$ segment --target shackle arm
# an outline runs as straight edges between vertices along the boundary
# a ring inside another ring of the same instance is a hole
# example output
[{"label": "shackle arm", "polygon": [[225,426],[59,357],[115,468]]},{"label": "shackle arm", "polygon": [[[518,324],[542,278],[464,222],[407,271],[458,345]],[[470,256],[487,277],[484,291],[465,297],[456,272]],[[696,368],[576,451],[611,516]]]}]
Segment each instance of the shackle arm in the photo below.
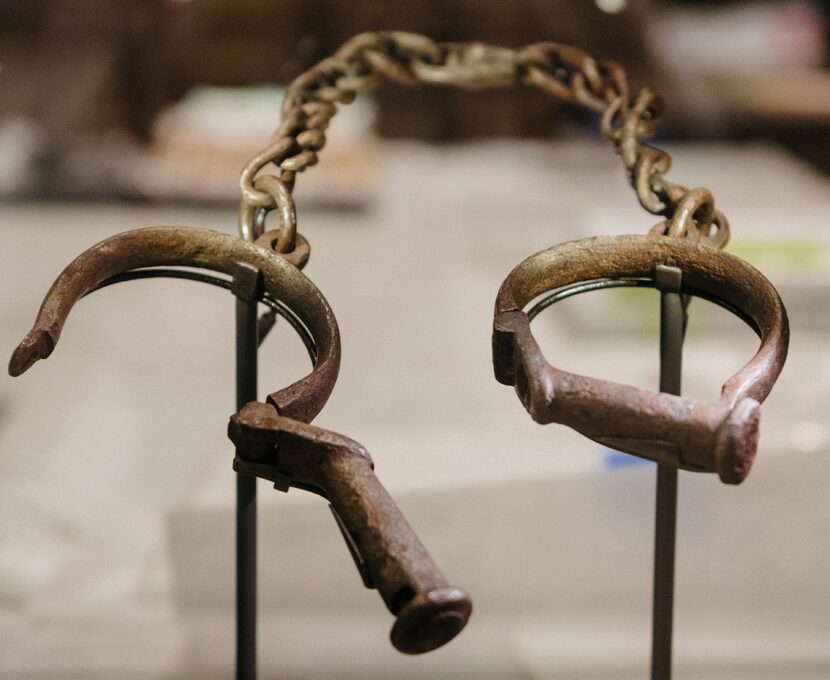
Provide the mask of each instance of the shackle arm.
[{"label": "shackle arm", "polygon": [[239,263],[250,264],[262,273],[264,288],[271,298],[284,302],[307,328],[314,339],[317,349],[317,359],[312,373],[272,395],[271,400],[278,404],[282,413],[308,421],[317,415],[329,397],[338,374],[340,357],[340,336],[333,312],[317,287],[284,255],[225,233],[205,229],[161,226],[137,229],[117,234],[91,247],[73,260],[57,278],[45,296],[32,328],[13,352],[8,369],[11,376],[19,376],[39,360],[50,356],[59,339],[65,323],[76,302],[111,276],[139,268],[158,266],[187,266],[219,272],[234,276]]},{"label": "shackle arm", "polygon": [[367,587],[376,587],[396,621],[391,632],[391,641],[400,652],[417,655],[441,646],[456,636],[466,624],[473,607],[465,590],[450,586],[393,500],[373,472],[373,460],[360,444],[342,435],[282,416],[269,404],[252,402],[231,417],[228,434],[238,449],[234,469],[274,481],[276,487],[287,492],[290,485],[312,491],[328,499]]}]

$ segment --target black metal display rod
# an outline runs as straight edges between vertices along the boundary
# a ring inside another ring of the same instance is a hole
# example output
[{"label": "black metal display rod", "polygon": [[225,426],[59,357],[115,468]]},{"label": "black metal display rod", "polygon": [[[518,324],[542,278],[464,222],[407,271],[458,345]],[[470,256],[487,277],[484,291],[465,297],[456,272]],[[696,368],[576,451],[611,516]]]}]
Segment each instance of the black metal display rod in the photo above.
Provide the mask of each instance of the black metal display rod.
[{"label": "black metal display rod", "polygon": [[[257,500],[256,477],[237,472],[236,480],[236,680],[256,680],[257,610]],[[232,291],[236,296],[236,409],[240,410],[246,403],[257,400],[258,335],[257,330],[257,300],[260,294],[261,276],[259,270],[249,265],[238,264],[232,283]]]},{"label": "black metal display rod", "polygon": [[[658,463],[657,472],[655,514],[655,538],[653,591],[651,680],[670,680],[672,671],[673,615],[678,469]],[[660,337],[660,391],[679,396],[681,388],[682,354],[686,322],[684,300],[680,292],[681,284],[681,271],[675,267],[658,267],[657,286],[661,292]]]}]

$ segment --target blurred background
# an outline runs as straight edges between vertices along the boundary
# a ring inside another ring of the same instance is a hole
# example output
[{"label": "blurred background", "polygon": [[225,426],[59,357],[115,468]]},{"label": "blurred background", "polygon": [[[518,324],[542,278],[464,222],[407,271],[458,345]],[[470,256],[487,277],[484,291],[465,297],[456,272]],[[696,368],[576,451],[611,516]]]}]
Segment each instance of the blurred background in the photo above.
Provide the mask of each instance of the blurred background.
[{"label": "blurred background", "polygon": [[[733,226],[729,250],[757,265],[779,289],[790,313],[793,333],[788,364],[763,410],[760,451],[752,474],[740,488],[722,486],[715,477],[681,473],[677,561],[676,676],[688,679],[830,678],[830,524],[827,407],[830,396],[830,238],[827,233],[830,138],[827,2],[715,2],[623,0],[424,0],[420,2],[312,0],[0,0],[0,332],[0,346],[9,354],[29,326],[48,286],[70,259],[100,239],[129,228],[167,223],[236,231],[239,170],[277,125],[282,87],[356,32],[390,28],[421,32],[441,41],[480,40],[514,47],[544,39],[571,43],[624,64],[634,85],[652,85],[669,105],[658,143],[674,156],[670,180],[710,188]],[[344,355],[340,382],[317,424],[356,438],[373,454],[377,471],[451,581],[471,591],[477,607],[467,630],[449,646],[419,659],[399,656],[386,639],[392,619],[375,593],[365,591],[325,503],[296,489],[285,496],[260,483],[260,678],[630,679],[647,677],[650,633],[654,466],[599,446],[560,426],[534,425],[511,390],[494,382],[489,357],[493,299],[503,278],[523,257],[561,241],[602,234],[645,233],[657,220],[639,208],[619,160],[599,134],[597,117],[529,90],[460,91],[385,85],[337,114],[319,165],[297,179],[300,228],[314,248],[306,272],[327,296],[340,322]],[[0,378],[0,676],[14,680],[226,678],[233,674],[233,453],[224,431],[233,406],[233,299],[217,289],[170,280],[131,283],[102,291],[75,308],[54,357],[18,379]],[[654,389],[658,380],[658,296],[651,290],[597,292],[558,304],[533,323],[549,359],[566,369]],[[683,393],[708,400],[754,352],[758,341],[737,319],[701,300],[692,303]],[[307,372],[303,346],[283,323],[262,347],[260,377],[263,396]]]}]

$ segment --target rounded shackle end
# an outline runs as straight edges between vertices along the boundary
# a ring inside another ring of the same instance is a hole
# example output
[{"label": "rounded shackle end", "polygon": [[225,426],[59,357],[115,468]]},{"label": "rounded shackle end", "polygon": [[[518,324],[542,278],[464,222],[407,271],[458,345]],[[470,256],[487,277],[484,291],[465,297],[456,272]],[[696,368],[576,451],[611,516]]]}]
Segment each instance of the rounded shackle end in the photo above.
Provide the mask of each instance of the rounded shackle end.
[{"label": "rounded shackle end", "polygon": [[729,484],[737,484],[747,477],[755,459],[759,438],[760,404],[757,400],[747,397],[739,401],[731,410],[718,429],[714,454],[715,460],[715,469],[722,481]]},{"label": "rounded shackle end", "polygon": [[398,651],[407,654],[422,654],[441,647],[459,634],[465,627],[472,611],[472,603],[470,597],[463,589],[451,586],[447,586],[417,594],[400,610],[390,635],[391,642]]},{"label": "rounded shackle end", "polygon": [[11,377],[19,377],[38,361],[49,357],[55,346],[55,340],[48,330],[35,328],[28,332],[24,338],[14,350],[9,362],[8,372]]}]

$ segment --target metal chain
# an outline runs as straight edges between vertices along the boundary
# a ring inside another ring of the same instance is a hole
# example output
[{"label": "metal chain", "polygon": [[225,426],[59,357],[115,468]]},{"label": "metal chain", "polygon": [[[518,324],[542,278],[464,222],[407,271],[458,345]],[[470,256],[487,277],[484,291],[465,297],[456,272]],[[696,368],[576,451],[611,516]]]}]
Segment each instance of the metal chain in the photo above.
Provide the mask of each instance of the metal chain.
[{"label": "metal chain", "polygon": [[[663,102],[648,87],[631,94],[624,69],[614,61],[594,58],[578,48],[549,42],[533,44],[516,50],[479,43],[438,43],[422,35],[402,32],[373,32],[354,36],[335,53],[296,78],[286,90],[282,108],[282,120],[268,145],[247,163],[239,179],[242,193],[241,226],[244,238],[256,239],[263,233],[265,213],[278,207],[282,218],[274,239],[281,249],[291,248],[295,238],[296,218],[291,197],[296,174],[315,164],[326,141],[325,132],[338,104],[350,104],[359,92],[377,87],[382,77],[408,85],[423,83],[478,88],[526,84],[601,114],[601,131],[622,159],[630,182],[644,210],[666,218],[649,232],[696,240],[700,239],[722,248],[730,237],[726,217],[715,209],[711,192],[702,188],[689,189],[664,179],[672,160],[667,153],[641,141],[654,135]],[[270,162],[280,169],[279,175],[256,176]]]}]

